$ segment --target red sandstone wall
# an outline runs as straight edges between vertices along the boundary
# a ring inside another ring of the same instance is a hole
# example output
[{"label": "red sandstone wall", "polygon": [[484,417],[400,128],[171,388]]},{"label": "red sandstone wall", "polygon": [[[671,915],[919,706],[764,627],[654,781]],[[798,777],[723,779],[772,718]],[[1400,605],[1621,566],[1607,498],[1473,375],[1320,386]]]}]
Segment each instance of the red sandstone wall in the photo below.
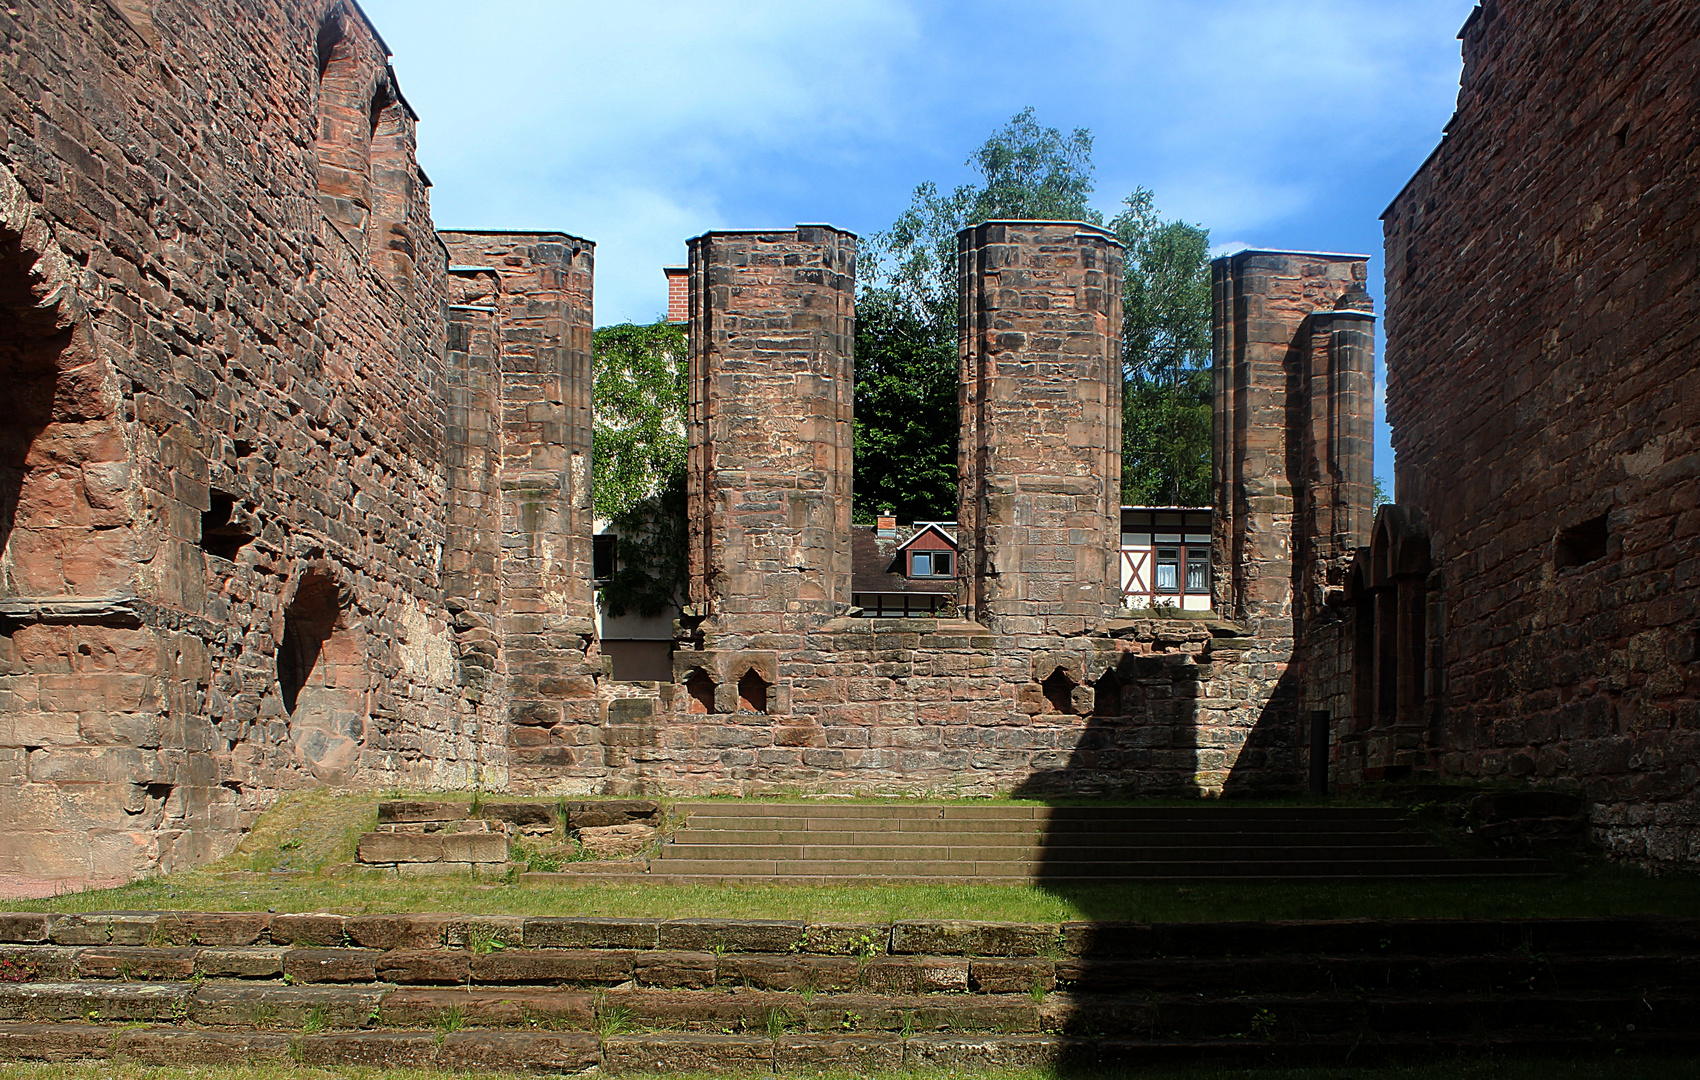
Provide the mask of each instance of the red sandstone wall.
[{"label": "red sandstone wall", "polygon": [[[1638,4],[1505,0],[1475,14],[1463,34],[1466,65],[1458,112],[1442,145],[1385,214],[1388,288],[1388,412],[1397,459],[1397,498],[1432,531],[1438,605],[1431,626],[1429,691],[1442,699],[1430,755],[1445,774],[1580,787],[1595,804],[1595,825],[1611,851],[1629,858],[1691,863],[1700,859],[1700,448],[1700,278],[1700,158],[1700,7],[1674,0]],[[1601,558],[1566,567],[1561,532],[1604,515],[1608,533]]]},{"label": "red sandstone wall", "polygon": [[508,734],[506,782],[510,790],[556,790],[586,761],[601,765],[597,680],[602,663],[595,647],[591,578],[591,374],[594,244],[561,233],[443,232],[451,266],[450,377],[460,401],[449,417],[450,457],[458,459],[446,584],[464,656],[500,677],[467,689]]},{"label": "red sandstone wall", "polygon": [[[325,2],[160,0],[150,5],[34,0],[0,12],[0,295],[10,333],[0,482],[5,530],[0,583],[0,874],[111,878],[203,860],[232,844],[237,830],[280,791],[316,782],[450,786],[472,782],[494,732],[463,721],[437,574],[443,545],[442,382],[444,256],[430,228],[424,179],[413,162],[413,120],[386,70],[383,47],[356,9],[344,9],[337,32],[321,35]],[[307,659],[298,686],[280,686],[280,670]]]},{"label": "red sandstone wall", "polygon": [[959,536],[962,554],[962,604],[965,616],[1004,633],[1079,633],[1092,629],[1119,605],[1122,246],[1112,235],[1093,226],[1070,222],[986,222],[958,234],[961,296],[960,345]]}]

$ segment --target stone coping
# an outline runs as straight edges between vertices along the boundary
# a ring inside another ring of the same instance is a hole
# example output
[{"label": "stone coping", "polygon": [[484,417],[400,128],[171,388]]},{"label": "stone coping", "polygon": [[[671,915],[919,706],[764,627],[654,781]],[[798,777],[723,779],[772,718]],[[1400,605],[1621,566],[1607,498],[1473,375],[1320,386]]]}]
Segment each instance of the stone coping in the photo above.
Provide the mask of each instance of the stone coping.
[{"label": "stone coping", "polygon": [[72,947],[220,947],[285,946],[295,948],[385,950],[541,949],[686,951],[840,956],[1031,957],[1245,957],[1302,953],[1341,953],[1462,955],[1507,952],[1700,952],[1700,917],[1627,916],[1539,919],[1358,919],[1309,921],[1161,923],[1112,922],[1020,923],[959,920],[900,920],[888,923],[831,923],[794,920],[470,915],[447,913],[342,915],[330,913],[202,912],[164,911],[53,913],[0,911],[0,945],[48,945]]}]

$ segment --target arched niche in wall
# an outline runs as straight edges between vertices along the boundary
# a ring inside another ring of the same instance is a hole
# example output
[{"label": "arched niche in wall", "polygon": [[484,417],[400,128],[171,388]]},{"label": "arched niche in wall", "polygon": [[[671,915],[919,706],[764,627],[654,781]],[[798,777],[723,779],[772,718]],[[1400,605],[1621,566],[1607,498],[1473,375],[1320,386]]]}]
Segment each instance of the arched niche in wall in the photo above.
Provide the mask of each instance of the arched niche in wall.
[{"label": "arched niche in wall", "polygon": [[353,614],[351,601],[329,570],[319,565],[303,572],[285,609],[277,656],[279,690],[288,722],[290,739],[301,762],[323,781],[344,781],[358,763],[359,754],[366,741],[371,687],[363,632]]},{"label": "arched niche in wall", "polygon": [[413,210],[422,200],[423,177],[415,162],[409,108],[401,98],[392,73],[387,70],[374,91],[369,109],[370,183],[372,206],[372,222],[369,239],[374,266],[396,283],[406,285],[413,281],[419,241],[414,231]]},{"label": "arched niche in wall", "polygon": [[371,145],[373,126],[374,80],[358,49],[351,17],[341,3],[332,7],[322,19],[316,41],[317,75],[315,150],[319,204],[328,218],[347,234],[364,232],[371,212]]},{"label": "arched niche in wall", "polygon": [[740,679],[738,684],[739,706],[740,711],[764,714],[768,712],[769,683],[752,667]]},{"label": "arched niche in wall", "polygon": [[715,684],[707,672],[700,667],[692,670],[686,681],[686,688],[689,698],[688,711],[693,714],[709,714],[715,712]]},{"label": "arched niche in wall", "polygon": [[1123,683],[1115,669],[1107,669],[1094,684],[1094,715],[1103,718],[1125,716],[1123,701]]},{"label": "arched niche in wall", "polygon": [[1067,714],[1075,714],[1073,696],[1076,684],[1065,669],[1058,667],[1041,684],[1042,692],[1051,712]]},{"label": "arched niche in wall", "polygon": [[0,395],[0,592],[12,597],[105,596],[132,592],[138,558],[128,505],[130,474],[126,442],[115,417],[105,364],[97,360],[87,322],[54,288],[42,254],[26,243],[22,234],[0,225],[0,383],[6,391]]}]

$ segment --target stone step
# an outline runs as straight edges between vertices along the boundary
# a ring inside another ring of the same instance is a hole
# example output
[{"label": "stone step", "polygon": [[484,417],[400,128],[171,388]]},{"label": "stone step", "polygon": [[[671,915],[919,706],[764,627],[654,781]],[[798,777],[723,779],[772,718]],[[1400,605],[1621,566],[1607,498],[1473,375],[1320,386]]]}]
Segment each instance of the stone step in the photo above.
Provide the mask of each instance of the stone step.
[{"label": "stone step", "polygon": [[1026,821],[1175,821],[1188,820],[1262,822],[1271,820],[1344,822],[1357,821],[1406,822],[1403,810],[1368,807],[1300,806],[1284,807],[1253,807],[1201,802],[1197,807],[1105,806],[1012,806],[926,803],[904,804],[763,803],[726,801],[722,802],[679,802],[674,812],[692,816],[761,818],[784,817],[812,820],[867,818],[899,820]]},{"label": "stone step", "polygon": [[1179,845],[1141,847],[1114,845],[1068,847],[1059,849],[1008,845],[947,845],[727,844],[675,842],[666,846],[651,865],[666,869],[681,860],[776,861],[843,862],[854,861],[906,863],[945,862],[1001,862],[1039,866],[1115,863],[1126,866],[1172,863],[1322,862],[1357,863],[1448,858],[1445,852],[1427,845],[1387,846],[1281,846],[1259,845],[1202,848]]},{"label": "stone step", "polygon": [[669,857],[651,860],[651,871],[677,876],[715,876],[745,878],[815,876],[838,878],[873,878],[895,881],[913,878],[940,879],[985,879],[1014,877],[1020,880],[1182,880],[1246,878],[1263,880],[1398,877],[1528,876],[1552,873],[1550,865],[1541,860],[1515,859],[1390,858],[1357,862],[1329,858],[1307,861],[1237,860],[1233,861],[1189,860],[1033,863],[1030,874],[1011,875],[1006,860],[900,860],[752,859],[724,858],[694,859]]},{"label": "stone step", "polygon": [[937,846],[1028,847],[1038,850],[1071,850],[1106,846],[1135,847],[1159,846],[1207,849],[1254,845],[1264,847],[1321,846],[1432,847],[1430,839],[1416,832],[1354,833],[1338,835],[1290,832],[1254,834],[1230,833],[1181,834],[1147,831],[1124,833],[1076,833],[1045,835],[1028,832],[981,833],[957,831],[924,832],[802,829],[798,830],[720,829],[686,827],[672,834],[673,844],[895,846]]},{"label": "stone step", "polygon": [[1215,1064],[1340,1065],[1476,1054],[1494,1057],[1595,1053],[1607,1048],[1634,1053],[1687,1053],[1700,1046],[1700,1033],[1638,1028],[1602,1036],[1556,1032],[1545,1026],[1455,1034],[1445,1039],[1399,1033],[1366,1040],[1361,1033],[1293,1038],[1256,1030],[1217,1040],[1128,1035],[1099,1038],[1034,1034],[910,1033],[847,1030],[740,1035],[667,1032],[597,1035],[583,1032],[526,1030],[362,1031],[323,1034],[209,1031],[165,1024],[121,1027],[98,1023],[0,1024],[0,1060],[52,1062],[105,1061],[164,1066],[263,1064],[333,1067],[409,1067],[423,1070],[636,1073],[700,1072],[801,1074],[831,1070],[863,1073],[1065,1068],[1071,1071],[1206,1062]]}]

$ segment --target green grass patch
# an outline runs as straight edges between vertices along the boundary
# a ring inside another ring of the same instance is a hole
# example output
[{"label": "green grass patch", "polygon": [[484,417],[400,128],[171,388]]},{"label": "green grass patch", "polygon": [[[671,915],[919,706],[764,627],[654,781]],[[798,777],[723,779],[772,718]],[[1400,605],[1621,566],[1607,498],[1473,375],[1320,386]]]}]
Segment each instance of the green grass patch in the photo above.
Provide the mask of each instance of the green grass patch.
[{"label": "green grass patch", "polygon": [[[352,914],[442,911],[472,914],[768,918],[877,923],[905,918],[958,918],[1026,922],[1127,920],[1154,922],[1382,917],[1520,918],[1648,914],[1690,915],[1700,912],[1700,877],[1683,875],[1655,878],[1632,869],[1575,861],[1561,877],[1537,880],[1419,881],[1340,881],[1313,883],[1198,882],[1095,886],[886,885],[790,886],[674,886],[567,882],[527,885],[452,877],[400,877],[354,868],[354,849],[360,835],[375,827],[377,804],[383,798],[471,799],[473,793],[353,794],[313,791],[290,795],[263,816],[233,855],[202,869],[44,900],[0,900],[0,910],[97,911],[101,910],[326,911]],[[555,836],[521,839],[514,852],[539,864],[569,841],[557,826]]]},{"label": "green grass patch", "polygon": [[1631,870],[1594,869],[1566,878],[1525,881],[1146,884],[1080,887],[947,885],[741,886],[687,886],[569,883],[526,886],[439,878],[398,878],[362,873],[269,880],[263,876],[192,872],[44,900],[3,900],[0,909],[69,912],[112,910],[323,911],[351,914],[445,911],[470,914],[763,918],[858,922],[918,918],[960,918],[1024,922],[1127,920],[1153,922],[1381,917],[1520,918],[1645,914],[1692,915],[1700,911],[1700,879],[1689,877],[1652,878]]}]

